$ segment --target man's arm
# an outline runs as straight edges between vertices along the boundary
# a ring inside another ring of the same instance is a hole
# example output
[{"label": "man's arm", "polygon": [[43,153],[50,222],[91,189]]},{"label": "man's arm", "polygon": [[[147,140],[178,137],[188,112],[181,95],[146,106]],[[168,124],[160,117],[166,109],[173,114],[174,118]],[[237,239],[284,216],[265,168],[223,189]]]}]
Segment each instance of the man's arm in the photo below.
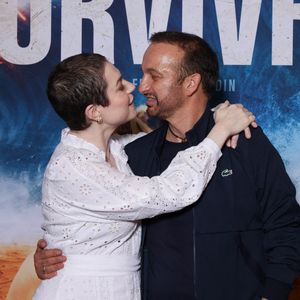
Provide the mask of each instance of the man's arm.
[{"label": "man's arm", "polygon": [[56,276],[58,270],[62,269],[67,258],[66,257],[62,255],[62,251],[58,249],[45,249],[47,245],[46,241],[42,239],[38,241],[36,250],[34,256],[34,264],[36,273],[39,278],[43,280],[45,279],[49,279]]},{"label": "man's arm", "polygon": [[294,279],[300,271],[300,209],[295,197],[295,188],[286,172],[284,165],[280,156],[276,150],[262,132],[259,128],[249,144],[252,144],[252,163],[255,167],[256,194],[260,204],[261,210],[261,216],[263,224],[264,236],[264,247],[266,262],[266,266],[264,270],[266,277],[263,296],[268,299],[287,299],[290,290]]}]

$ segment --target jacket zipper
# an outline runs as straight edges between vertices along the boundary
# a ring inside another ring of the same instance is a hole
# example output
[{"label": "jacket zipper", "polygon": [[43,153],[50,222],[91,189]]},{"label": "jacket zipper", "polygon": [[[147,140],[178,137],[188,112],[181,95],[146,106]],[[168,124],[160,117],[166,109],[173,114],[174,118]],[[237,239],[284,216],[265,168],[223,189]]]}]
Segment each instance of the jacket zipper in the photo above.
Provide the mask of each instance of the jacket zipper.
[{"label": "jacket zipper", "polygon": [[195,219],[196,221],[195,214],[195,206],[192,210],[192,214],[193,218],[192,222],[193,226],[193,279],[194,295],[195,299],[198,299],[197,293],[196,282],[197,275],[196,260],[196,232]]}]

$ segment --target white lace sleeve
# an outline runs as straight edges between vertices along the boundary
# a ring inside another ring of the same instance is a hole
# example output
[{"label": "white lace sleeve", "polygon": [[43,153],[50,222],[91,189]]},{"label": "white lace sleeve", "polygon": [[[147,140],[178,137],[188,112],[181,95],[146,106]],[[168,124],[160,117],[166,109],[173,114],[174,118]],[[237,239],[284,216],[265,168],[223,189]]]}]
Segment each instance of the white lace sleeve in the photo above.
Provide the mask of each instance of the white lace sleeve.
[{"label": "white lace sleeve", "polygon": [[195,202],[200,196],[211,177],[215,169],[217,161],[221,155],[219,148],[212,140],[206,138],[201,144],[178,153],[168,168],[160,175],[152,178],[135,176],[121,173],[104,162],[100,162],[93,152],[85,151],[67,151],[56,158],[51,159],[45,175],[43,189],[43,204],[73,218],[98,222],[99,217],[114,220],[135,220],[152,217],[159,214],[178,210]]}]

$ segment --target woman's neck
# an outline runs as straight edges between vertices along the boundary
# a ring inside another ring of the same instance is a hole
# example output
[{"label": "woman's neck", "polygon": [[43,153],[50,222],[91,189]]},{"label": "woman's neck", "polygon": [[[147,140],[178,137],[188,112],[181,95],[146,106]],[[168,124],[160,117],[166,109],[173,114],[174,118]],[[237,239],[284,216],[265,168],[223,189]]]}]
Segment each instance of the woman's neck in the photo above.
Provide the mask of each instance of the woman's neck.
[{"label": "woman's neck", "polygon": [[94,145],[105,153],[106,159],[106,161],[110,163],[113,166],[115,166],[115,162],[110,152],[109,144],[111,139],[111,137],[114,131],[114,129],[110,128],[104,128],[97,125],[92,124],[91,126],[84,130],[77,131],[73,130],[69,131],[71,133]]}]

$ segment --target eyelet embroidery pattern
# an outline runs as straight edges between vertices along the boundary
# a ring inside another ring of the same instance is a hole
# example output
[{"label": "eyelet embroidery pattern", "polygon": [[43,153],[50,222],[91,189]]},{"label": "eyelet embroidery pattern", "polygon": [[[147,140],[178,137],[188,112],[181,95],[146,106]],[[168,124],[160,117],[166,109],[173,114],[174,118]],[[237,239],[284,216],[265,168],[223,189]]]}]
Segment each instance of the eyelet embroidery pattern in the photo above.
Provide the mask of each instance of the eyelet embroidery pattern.
[{"label": "eyelet embroidery pattern", "polygon": [[[159,214],[177,210],[196,201],[209,180],[215,169],[217,160],[220,156],[220,151],[214,143],[207,139],[200,145],[179,153],[165,172],[161,176],[150,179],[146,177],[134,177],[126,163],[128,159],[123,149],[124,141],[111,141],[110,148],[115,158],[119,169],[127,173],[121,173],[105,162],[104,154],[94,146],[64,131],[62,135],[62,140],[55,150],[47,167],[44,178],[42,207],[45,220],[43,227],[45,231],[44,237],[47,241],[49,248],[61,248],[65,255],[107,255],[112,256],[125,255],[135,257],[139,257],[141,233],[140,219],[152,217]],[[37,299],[53,299],[45,296],[49,291],[50,287],[60,295],[61,299],[80,299],[77,295],[83,295],[81,299],[109,299],[136,300],[140,299],[139,290],[140,280],[138,271],[117,278],[108,276],[92,278],[88,276],[58,276],[54,279],[42,283],[37,292]],[[121,289],[115,289],[116,285]]]}]

